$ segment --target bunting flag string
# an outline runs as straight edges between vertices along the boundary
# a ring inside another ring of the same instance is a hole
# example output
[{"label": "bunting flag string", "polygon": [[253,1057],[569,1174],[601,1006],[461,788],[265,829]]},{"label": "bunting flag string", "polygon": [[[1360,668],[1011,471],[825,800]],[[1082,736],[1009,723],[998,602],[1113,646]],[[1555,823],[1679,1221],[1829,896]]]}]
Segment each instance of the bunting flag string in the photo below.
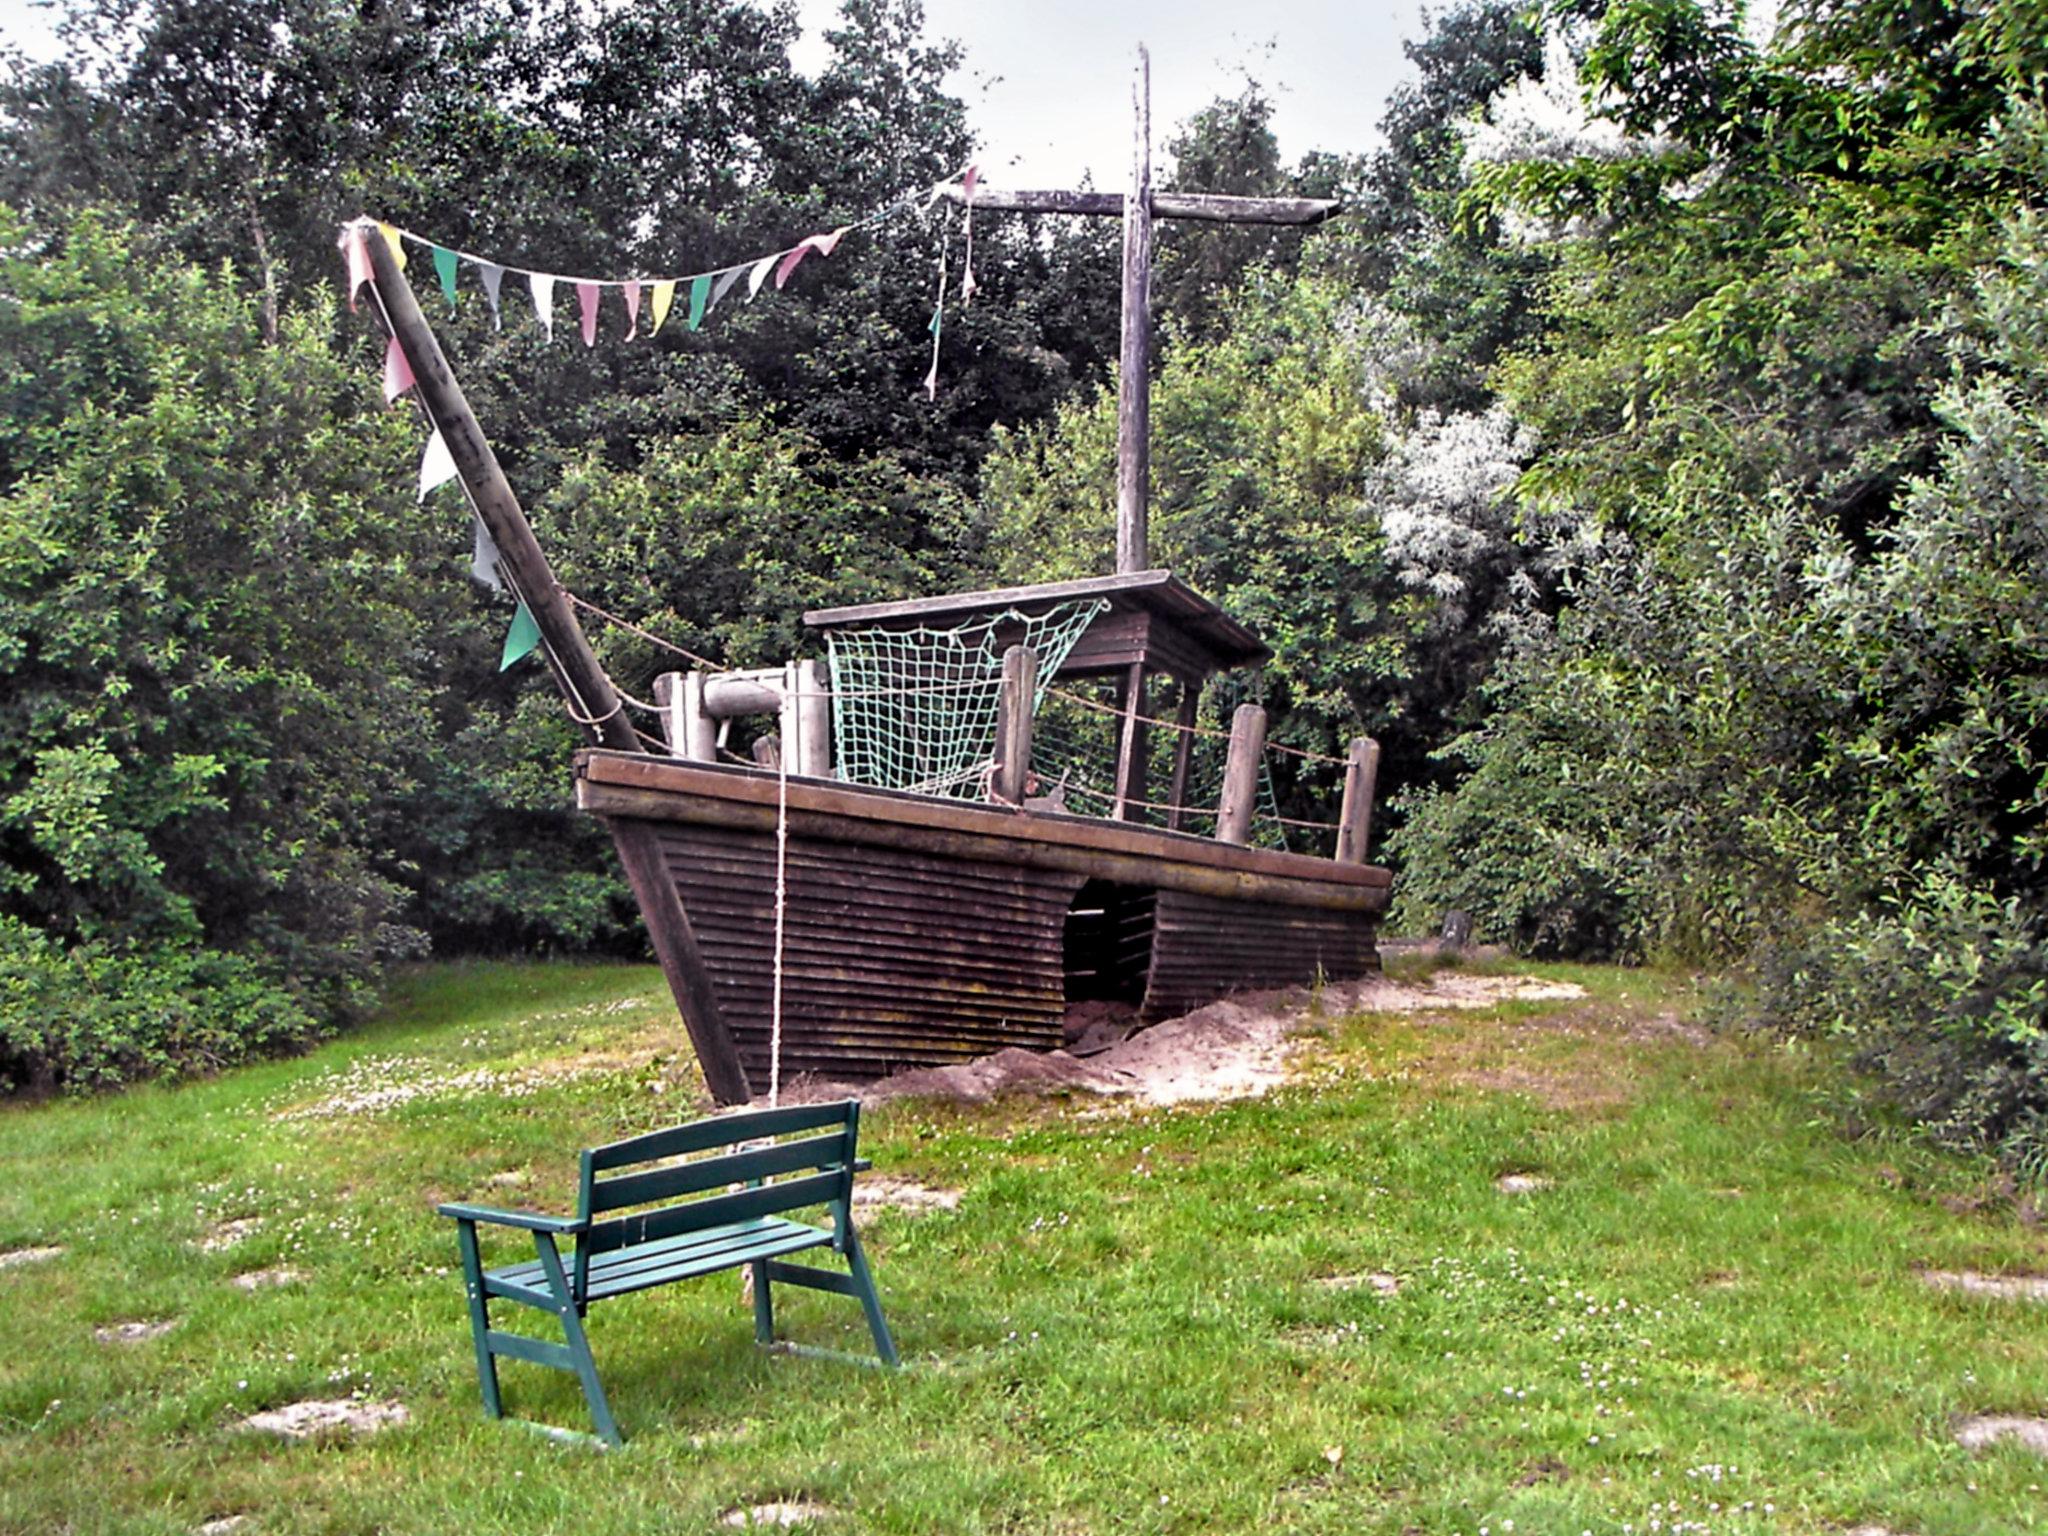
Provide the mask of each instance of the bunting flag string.
[{"label": "bunting flag string", "polygon": [[869,230],[906,211],[934,207],[950,184],[961,182],[968,191],[968,266],[962,289],[964,299],[975,291],[971,265],[972,199],[979,167],[971,165],[934,186],[907,191],[859,220],[810,235],[787,248],[709,271],[669,277],[598,278],[541,272],[491,260],[382,221],[363,219],[343,228],[341,243],[347,263],[349,301],[352,311],[363,284],[373,280],[365,241],[372,227],[386,240],[403,270],[408,242],[427,251],[442,293],[452,307],[458,303],[460,269],[465,264],[476,267],[495,329],[503,330],[502,283],[508,271],[526,277],[538,325],[549,342],[554,336],[554,288],[566,282],[576,291],[580,332],[587,346],[594,346],[605,288],[618,289],[625,309],[624,340],[640,337],[640,304],[643,293],[650,298],[651,320],[647,335],[659,334],[671,311],[679,288],[688,291],[687,325],[693,332],[743,278],[749,299],[756,298],[772,276],[776,289],[783,289],[808,255],[831,256],[847,235]]}]

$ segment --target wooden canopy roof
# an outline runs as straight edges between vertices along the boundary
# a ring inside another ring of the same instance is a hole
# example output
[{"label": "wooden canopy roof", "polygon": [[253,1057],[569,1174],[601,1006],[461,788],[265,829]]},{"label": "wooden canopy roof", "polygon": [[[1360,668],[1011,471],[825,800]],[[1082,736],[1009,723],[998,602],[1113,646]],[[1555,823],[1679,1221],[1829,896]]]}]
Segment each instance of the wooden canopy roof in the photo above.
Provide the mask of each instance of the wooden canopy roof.
[{"label": "wooden canopy roof", "polygon": [[896,628],[954,623],[1010,609],[1032,612],[1077,599],[1102,598],[1111,608],[1085,632],[1061,668],[1061,675],[1116,674],[1136,663],[1195,683],[1212,673],[1265,662],[1273,653],[1254,633],[1167,570],[1150,570],[1113,576],[810,611],[803,622],[812,629]]}]

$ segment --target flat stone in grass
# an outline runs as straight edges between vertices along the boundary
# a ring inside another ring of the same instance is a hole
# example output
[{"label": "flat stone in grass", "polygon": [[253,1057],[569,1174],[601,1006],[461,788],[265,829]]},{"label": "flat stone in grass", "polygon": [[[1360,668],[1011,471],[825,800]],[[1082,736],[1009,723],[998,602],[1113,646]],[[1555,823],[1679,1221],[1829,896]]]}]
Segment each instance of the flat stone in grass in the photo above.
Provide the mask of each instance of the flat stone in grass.
[{"label": "flat stone in grass", "polygon": [[1958,1421],[1955,1428],[1956,1443],[1969,1450],[1981,1450],[2003,1441],[2010,1441],[2037,1456],[2048,1457],[2048,1419],[2009,1415],[1976,1415]]},{"label": "flat stone in grass", "polygon": [[8,1250],[0,1250],[0,1270],[48,1261],[61,1255],[65,1250],[60,1246],[29,1246]]},{"label": "flat stone in grass", "polygon": [[197,1242],[196,1246],[203,1252],[217,1252],[236,1246],[260,1229],[262,1222],[261,1217],[246,1217],[219,1223]]},{"label": "flat stone in grass", "polygon": [[232,1277],[231,1283],[242,1290],[251,1291],[294,1284],[303,1278],[301,1271],[289,1266],[278,1266],[270,1268],[243,1272]]},{"label": "flat stone in grass", "polygon": [[1501,1174],[1496,1180],[1495,1186],[1501,1193],[1518,1195],[1541,1191],[1551,1187],[1552,1181],[1543,1175],[1523,1172]]},{"label": "flat stone in grass", "polygon": [[1401,1287],[1400,1278],[1390,1273],[1382,1272],[1338,1275],[1321,1277],[1315,1281],[1318,1285],[1330,1290],[1345,1291],[1369,1288],[1379,1295],[1391,1297],[1398,1294]]},{"label": "flat stone in grass", "polygon": [[410,1413],[400,1402],[347,1399],[328,1400],[303,1400],[256,1413],[241,1421],[243,1429],[278,1435],[287,1439],[302,1440],[330,1434],[364,1435],[406,1422]]},{"label": "flat stone in grass", "polygon": [[216,1518],[204,1522],[195,1528],[196,1536],[227,1536],[231,1533],[243,1530],[248,1527],[251,1517],[246,1514],[234,1514]]},{"label": "flat stone in grass", "polygon": [[148,1341],[166,1334],[176,1326],[176,1319],[126,1321],[94,1328],[94,1336],[100,1342],[106,1344],[134,1344]]},{"label": "flat stone in grass", "polygon": [[830,1507],[806,1501],[777,1501],[758,1505],[736,1507],[725,1512],[720,1522],[727,1527],[752,1528],[790,1527],[826,1518],[835,1513]]},{"label": "flat stone in grass", "polygon": [[856,1209],[895,1209],[915,1212],[937,1209],[952,1210],[959,1206],[962,1196],[959,1190],[925,1185],[910,1179],[870,1175],[856,1180],[853,1192],[853,1204]]},{"label": "flat stone in grass", "polygon": [[2048,1277],[2028,1275],[1988,1275],[1972,1272],[1958,1272],[1924,1270],[1919,1273],[1922,1281],[1934,1289],[2005,1299],[2048,1301]]}]

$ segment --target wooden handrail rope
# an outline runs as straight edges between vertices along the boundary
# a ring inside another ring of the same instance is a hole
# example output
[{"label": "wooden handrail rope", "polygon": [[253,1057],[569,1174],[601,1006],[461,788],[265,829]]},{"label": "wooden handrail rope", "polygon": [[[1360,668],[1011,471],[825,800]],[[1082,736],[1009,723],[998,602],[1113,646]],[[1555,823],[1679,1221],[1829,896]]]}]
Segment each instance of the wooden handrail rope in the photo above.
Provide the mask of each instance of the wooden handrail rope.
[{"label": "wooden handrail rope", "polygon": [[[1231,734],[1228,730],[1139,715],[1140,723],[1204,737],[1228,741]],[[1047,694],[1098,712],[1108,714],[1121,721],[1126,717],[1125,711],[1112,705],[1048,685]],[[1346,759],[1268,741],[1264,750],[1297,757],[1310,761],[1341,767],[1347,766]]]}]

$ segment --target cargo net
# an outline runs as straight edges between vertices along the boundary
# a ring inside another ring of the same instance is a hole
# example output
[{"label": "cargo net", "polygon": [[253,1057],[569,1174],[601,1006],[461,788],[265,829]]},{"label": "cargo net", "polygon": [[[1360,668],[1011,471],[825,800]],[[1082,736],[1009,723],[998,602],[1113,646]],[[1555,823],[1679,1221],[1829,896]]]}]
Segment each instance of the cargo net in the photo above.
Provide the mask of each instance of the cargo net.
[{"label": "cargo net", "polygon": [[[1030,795],[1041,808],[1097,817],[1110,817],[1116,804],[1115,781],[1123,721],[1110,682],[1066,679],[1044,699],[1034,722]],[[1125,807],[1127,821],[1214,836],[1228,750],[1226,723],[1241,697],[1225,687],[1204,689],[1196,711],[1196,728],[1191,734],[1187,782],[1176,807],[1170,790],[1179,728],[1156,705],[1147,721],[1145,743],[1147,798]],[[1256,805],[1248,835],[1251,846],[1299,851],[1316,841],[1317,825],[1282,817],[1273,771],[1271,745],[1260,760]]]},{"label": "cargo net", "polygon": [[1011,645],[1029,645],[1037,654],[1039,683],[1033,708],[1043,704],[1047,685],[1087,627],[1109,604],[1099,598],[1062,603],[1039,615],[1013,609],[975,617],[951,628],[835,630],[828,634],[838,774],[846,782],[936,796],[978,800],[986,798],[994,755],[1004,651]]}]

